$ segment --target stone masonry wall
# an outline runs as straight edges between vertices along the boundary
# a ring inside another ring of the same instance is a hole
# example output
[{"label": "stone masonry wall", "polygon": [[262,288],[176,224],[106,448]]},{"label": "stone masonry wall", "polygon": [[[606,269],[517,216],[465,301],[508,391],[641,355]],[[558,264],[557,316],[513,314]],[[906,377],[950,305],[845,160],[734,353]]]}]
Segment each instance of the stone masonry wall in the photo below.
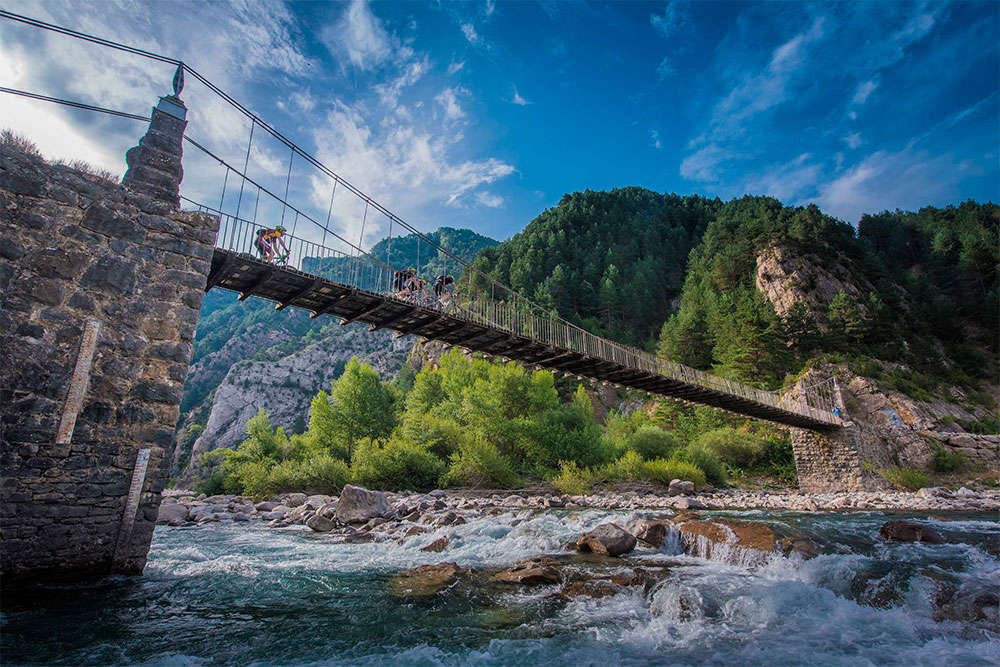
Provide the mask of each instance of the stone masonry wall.
[{"label": "stone masonry wall", "polygon": [[[5,584],[40,576],[142,571],[168,467],[183,383],[193,351],[192,343],[219,221],[215,216],[177,211],[168,198],[151,196],[64,166],[54,165],[9,145],[0,145],[0,568]],[[149,465],[131,532],[126,504],[138,452],[149,449]],[[88,349],[94,350],[88,370]]]}]

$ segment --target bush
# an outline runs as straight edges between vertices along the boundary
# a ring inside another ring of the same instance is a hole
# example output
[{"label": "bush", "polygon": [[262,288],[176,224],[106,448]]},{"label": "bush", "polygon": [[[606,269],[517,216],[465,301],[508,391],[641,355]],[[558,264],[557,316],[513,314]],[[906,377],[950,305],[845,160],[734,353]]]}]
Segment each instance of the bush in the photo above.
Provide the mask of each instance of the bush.
[{"label": "bush", "polygon": [[694,444],[711,450],[724,462],[736,467],[747,469],[752,469],[759,463],[764,454],[765,446],[762,440],[751,434],[745,433],[732,428],[721,428],[704,433],[694,440]]},{"label": "bush", "polygon": [[939,446],[935,450],[931,463],[931,468],[934,472],[941,473],[950,473],[960,471],[964,466],[965,462],[965,458],[961,453],[949,451],[943,447]]},{"label": "bush", "polygon": [[442,484],[449,486],[467,485],[476,487],[513,488],[520,482],[509,459],[502,455],[495,445],[487,441],[475,439],[463,443],[458,452],[453,454],[450,467],[442,478]]},{"label": "bush", "polygon": [[602,476],[609,481],[618,481],[637,480],[642,479],[644,462],[640,454],[633,450],[629,450],[619,459],[611,463],[604,467]]},{"label": "bush", "polygon": [[726,478],[723,466],[719,458],[712,449],[697,443],[693,443],[675,454],[674,458],[694,465],[700,469],[705,475],[707,482],[717,486],[725,484]]},{"label": "bush", "polygon": [[583,466],[598,465],[611,459],[611,448],[592,416],[573,403],[567,403],[547,410],[537,417],[521,421],[523,437],[518,440],[518,447],[523,453],[523,460],[526,465],[551,470],[559,466],[561,461],[573,461]]},{"label": "bush", "polygon": [[647,461],[659,458],[667,459],[681,447],[681,443],[673,434],[651,425],[647,425],[639,428],[636,432],[625,438],[624,442],[626,449],[636,451]]},{"label": "bush", "polygon": [[666,460],[661,458],[646,462],[643,466],[643,477],[650,482],[668,485],[672,480],[677,479],[694,482],[697,487],[705,486],[706,476],[702,470],[693,464],[678,460]]},{"label": "bush", "polygon": [[283,492],[298,491],[311,491],[319,493],[337,494],[351,478],[350,470],[344,462],[327,454],[320,454],[301,460],[289,460],[278,463],[268,470],[263,480],[261,492],[250,491],[255,497],[272,496]]},{"label": "bush", "polygon": [[389,490],[429,490],[435,488],[446,467],[445,462],[421,446],[392,439],[387,445],[380,447],[373,444],[366,444],[359,446],[355,453],[352,470],[354,480],[361,485],[369,488]]},{"label": "bush", "polygon": [[594,481],[594,474],[587,468],[581,468],[574,462],[562,462],[560,468],[560,472],[552,481],[553,486],[561,493],[568,495],[585,495],[591,491]]},{"label": "bush", "polygon": [[899,489],[914,491],[928,486],[930,482],[930,477],[926,472],[898,466],[894,466],[878,471],[881,475]]},{"label": "bush", "polygon": [[461,435],[461,428],[459,424],[451,419],[440,417],[432,413],[424,413],[414,412],[406,414],[399,433],[403,441],[420,446],[443,460],[447,460],[450,455],[457,451]]}]

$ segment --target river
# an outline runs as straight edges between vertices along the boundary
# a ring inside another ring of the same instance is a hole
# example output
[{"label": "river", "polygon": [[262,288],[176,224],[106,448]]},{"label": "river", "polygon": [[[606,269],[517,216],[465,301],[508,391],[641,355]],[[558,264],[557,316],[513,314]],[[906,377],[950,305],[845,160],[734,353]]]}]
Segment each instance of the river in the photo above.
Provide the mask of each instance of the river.
[{"label": "river", "polygon": [[605,520],[626,521],[626,513],[552,511],[525,516],[508,513],[438,530],[452,539],[442,554],[419,551],[433,535],[403,543],[334,544],[329,536],[298,528],[277,530],[258,525],[230,524],[157,528],[144,577],[114,577],[85,584],[46,587],[5,598],[0,621],[2,664],[284,665],[293,664],[427,665],[806,664],[997,665],[1000,661],[1000,630],[995,619],[1000,586],[1000,528],[994,514],[921,519],[951,541],[948,545],[887,543],[877,537],[884,513],[801,514],[750,512],[709,514],[764,521],[809,538],[821,554],[811,558],[777,556],[753,568],[676,553],[676,545],[638,551],[625,561],[579,562],[575,567],[631,570],[641,564],[657,565],[661,574],[654,585],[631,587],[603,598],[558,596],[558,585],[527,588],[454,587],[423,598],[394,597],[388,582],[394,573],[417,565],[450,561],[471,569],[507,566],[525,557],[562,552],[566,541]]}]

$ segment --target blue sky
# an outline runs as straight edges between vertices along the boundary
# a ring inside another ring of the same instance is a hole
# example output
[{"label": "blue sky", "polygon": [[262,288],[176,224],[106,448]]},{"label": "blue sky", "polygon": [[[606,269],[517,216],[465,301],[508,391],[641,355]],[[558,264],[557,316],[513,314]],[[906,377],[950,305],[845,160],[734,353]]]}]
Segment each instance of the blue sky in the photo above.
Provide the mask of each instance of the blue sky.
[{"label": "blue sky", "polygon": [[[854,223],[865,212],[999,198],[998,145],[1000,141],[1000,5],[994,2],[968,3],[527,3],[264,3],[226,2],[13,3],[12,10],[182,58],[421,230],[450,224],[505,239],[567,192],[632,185],[728,198],[748,193],[773,195],[790,204],[818,203],[826,212]],[[171,69],[0,21],[0,84],[143,113],[168,87]],[[3,97],[0,101],[2,123],[29,135],[51,156],[83,158],[120,172],[123,152],[142,133],[136,125]],[[183,96],[192,110],[189,132],[235,162],[241,162],[249,130],[245,122],[192,83]],[[262,141],[252,154],[257,176],[280,188],[285,182],[288,156]],[[321,213],[330,188],[313,174],[295,172],[293,194]],[[198,197],[218,199],[218,175],[192,161],[186,188]],[[358,210],[348,207],[334,214],[345,229],[358,230]],[[370,243],[384,227],[374,219],[367,229]]]}]

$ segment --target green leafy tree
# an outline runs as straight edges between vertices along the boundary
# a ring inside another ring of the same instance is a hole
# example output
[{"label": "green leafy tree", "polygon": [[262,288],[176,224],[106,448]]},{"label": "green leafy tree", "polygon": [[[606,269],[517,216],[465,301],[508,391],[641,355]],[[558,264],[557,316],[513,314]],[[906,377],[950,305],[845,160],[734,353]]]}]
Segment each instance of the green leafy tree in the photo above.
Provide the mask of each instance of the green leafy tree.
[{"label": "green leafy tree", "polygon": [[332,429],[346,446],[348,459],[352,458],[355,445],[364,438],[378,443],[386,441],[397,424],[398,395],[392,388],[382,382],[377,372],[368,365],[359,362],[355,356],[346,365],[343,375],[332,384],[329,401],[330,405],[329,415]]}]

